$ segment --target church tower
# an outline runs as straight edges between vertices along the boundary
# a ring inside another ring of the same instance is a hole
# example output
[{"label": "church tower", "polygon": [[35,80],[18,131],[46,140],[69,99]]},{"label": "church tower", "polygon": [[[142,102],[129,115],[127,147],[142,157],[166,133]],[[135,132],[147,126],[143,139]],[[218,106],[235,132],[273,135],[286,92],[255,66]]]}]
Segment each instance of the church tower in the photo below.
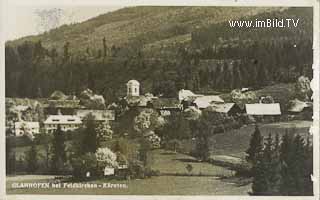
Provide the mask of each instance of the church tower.
[{"label": "church tower", "polygon": [[136,80],[131,80],[126,84],[127,86],[127,96],[137,96],[141,95],[139,93],[140,83]]}]

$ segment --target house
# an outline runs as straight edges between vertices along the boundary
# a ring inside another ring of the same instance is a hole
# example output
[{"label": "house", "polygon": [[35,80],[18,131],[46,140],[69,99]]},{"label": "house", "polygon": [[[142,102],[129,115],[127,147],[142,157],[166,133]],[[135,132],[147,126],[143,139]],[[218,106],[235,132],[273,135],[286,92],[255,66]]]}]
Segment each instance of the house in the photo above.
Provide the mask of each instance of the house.
[{"label": "house", "polygon": [[79,109],[84,108],[84,107],[80,105],[80,100],[47,100],[43,105],[44,111],[46,115],[56,115],[61,112],[62,114],[67,115],[73,115],[76,109]]},{"label": "house", "polygon": [[202,96],[205,96],[203,95],[195,94],[190,90],[181,89],[178,93],[178,98],[180,102],[184,100],[189,100],[190,98],[194,98]]},{"label": "house", "polygon": [[254,104],[245,104],[246,112],[248,115],[263,116],[267,115],[272,116],[277,116],[281,115],[281,113],[280,104],[278,103],[262,104],[264,103],[258,103]]},{"label": "house", "polygon": [[113,110],[99,110],[83,109],[80,109],[76,110],[76,116],[78,116],[82,121],[84,120],[86,116],[91,115],[93,116],[95,121],[99,122],[103,122],[114,121],[115,119],[115,111]]},{"label": "house", "polygon": [[289,105],[288,112],[289,112],[293,114],[301,113],[302,112],[307,110],[311,110],[313,109],[313,105],[312,102],[307,102],[301,101],[297,99],[296,99],[289,101]]},{"label": "house", "polygon": [[241,109],[240,108],[237,104],[233,103],[212,103],[208,108],[209,111],[214,112],[228,114],[230,116],[235,116],[241,113]]},{"label": "house", "polygon": [[312,120],[313,112],[313,103],[311,102],[307,102],[301,101],[297,99],[294,99],[289,102],[288,114],[292,115],[289,117],[291,117],[302,120]]},{"label": "house", "polygon": [[209,96],[205,96],[197,97],[193,102],[198,109],[202,109],[206,108],[210,106],[214,103],[224,103],[224,100],[219,97],[220,96],[214,95],[207,95]]},{"label": "house", "polygon": [[174,112],[180,111],[182,110],[182,106],[177,98],[157,98],[157,99],[153,99],[149,101],[147,107],[155,109],[159,112],[160,115],[165,116],[171,115],[173,111]]},{"label": "house", "polygon": [[44,125],[44,126],[46,133],[52,133],[60,126],[62,131],[72,131],[78,129],[82,123],[81,118],[75,115],[51,115],[45,120]]},{"label": "house", "polygon": [[26,134],[35,135],[40,133],[39,122],[32,122],[24,121],[14,122],[15,134],[17,136],[22,136]]}]

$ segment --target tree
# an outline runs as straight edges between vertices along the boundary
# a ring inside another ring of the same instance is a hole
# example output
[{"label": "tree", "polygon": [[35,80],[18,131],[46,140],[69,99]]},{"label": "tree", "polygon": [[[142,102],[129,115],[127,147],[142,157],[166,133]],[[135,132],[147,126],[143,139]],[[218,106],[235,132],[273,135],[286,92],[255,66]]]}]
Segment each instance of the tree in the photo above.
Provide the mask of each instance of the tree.
[{"label": "tree", "polygon": [[94,153],[85,153],[87,154],[80,155],[72,158],[71,161],[72,166],[73,170],[73,177],[78,178],[85,178],[87,172],[91,172],[89,173],[93,175],[98,175],[97,161],[96,157]]},{"label": "tree", "polygon": [[203,112],[199,120],[195,121],[191,124],[191,129],[193,133],[195,138],[196,144],[194,152],[194,156],[198,158],[199,160],[204,161],[208,160],[210,155],[209,140],[209,136],[213,134],[214,132],[215,127],[213,123],[212,117],[214,117],[210,112],[206,111],[207,112]]},{"label": "tree", "polygon": [[24,157],[26,157],[27,167],[28,172],[33,173],[37,170],[38,166],[38,158],[37,151],[36,147],[35,142],[33,142],[29,150],[29,151],[26,152],[26,156]]},{"label": "tree", "polygon": [[70,58],[70,54],[69,50],[70,44],[69,42],[66,42],[63,47],[63,51],[64,49],[63,54],[63,58],[64,62],[67,62]]},{"label": "tree", "polygon": [[54,135],[52,145],[52,172],[57,173],[62,172],[63,170],[65,161],[67,160],[65,146],[65,138],[60,125],[58,125],[58,126],[53,135]]},{"label": "tree", "polygon": [[16,160],[15,155],[13,150],[12,152],[13,145],[11,144],[13,143],[8,140],[6,140],[6,153],[5,158],[6,156],[6,174],[9,174],[15,171],[15,162]]},{"label": "tree", "polygon": [[258,158],[261,153],[263,149],[263,137],[260,132],[259,128],[256,124],[255,129],[255,130],[251,137],[250,141],[250,145],[246,152],[247,156],[246,155],[246,160],[252,164],[254,164],[257,162]]},{"label": "tree", "polygon": [[102,41],[103,45],[103,57],[106,58],[107,54],[107,50],[106,39],[104,36]]},{"label": "tree", "polygon": [[312,195],[313,191],[313,186],[311,178],[312,170],[312,153],[310,152],[311,148],[310,144],[305,144],[304,140],[299,134],[293,137],[286,133],[283,137],[281,146],[280,147],[280,158],[282,163],[281,172],[282,180],[280,185],[279,190],[282,195]]},{"label": "tree", "polygon": [[106,123],[100,123],[96,126],[96,130],[98,139],[98,144],[99,142],[98,146],[101,146],[101,141],[107,141],[108,139],[112,139],[113,131],[109,122],[104,122]]},{"label": "tree", "polygon": [[138,152],[139,150],[139,159],[143,164],[145,167],[148,163],[148,154],[152,147],[151,143],[147,140],[145,138],[141,138],[140,141],[140,146]]},{"label": "tree", "polygon": [[40,135],[39,133],[38,140],[39,144],[43,145],[44,146],[46,162],[46,166],[48,169],[50,164],[49,164],[51,152],[49,151],[51,151],[51,147],[52,139],[51,135],[49,135],[45,133],[41,133]]},{"label": "tree", "polygon": [[95,154],[97,161],[99,164],[99,165],[104,167],[107,166],[112,167],[116,167],[118,166],[117,159],[117,155],[108,148],[106,147],[104,148],[98,148]]},{"label": "tree", "polygon": [[94,120],[94,115],[93,117],[90,113],[85,119],[85,126],[83,130],[82,131],[83,137],[82,135],[81,147],[80,152],[85,153],[92,152],[90,153],[95,153],[97,149],[99,146],[97,129],[96,128],[96,124]]}]

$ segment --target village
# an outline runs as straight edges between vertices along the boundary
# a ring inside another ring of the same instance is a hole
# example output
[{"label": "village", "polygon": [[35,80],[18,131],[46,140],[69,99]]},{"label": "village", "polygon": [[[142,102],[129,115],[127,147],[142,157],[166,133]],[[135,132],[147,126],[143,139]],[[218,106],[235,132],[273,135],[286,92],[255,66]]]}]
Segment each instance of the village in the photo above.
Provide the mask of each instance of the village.
[{"label": "village", "polygon": [[[95,94],[90,90],[84,90],[81,101],[75,96],[68,96],[59,91],[54,92],[49,99],[29,104],[23,103],[19,105],[10,106],[7,111],[7,138],[16,138],[14,144],[19,144],[18,140],[27,141],[34,141],[42,135],[53,135],[59,128],[69,139],[71,134],[77,132],[84,127],[89,119],[88,116],[98,125],[107,129],[103,134],[108,134],[103,140],[112,140],[112,137],[117,138],[125,137],[133,139],[137,137],[127,129],[120,133],[115,133],[121,130],[114,127],[118,126],[125,127],[122,118],[130,118],[133,124],[133,132],[141,132],[142,137],[150,143],[152,149],[168,149],[175,152],[179,151],[187,153],[185,149],[183,150],[181,142],[189,138],[194,140],[196,136],[192,132],[190,137],[187,136],[187,130],[182,128],[182,134],[186,134],[186,136],[180,135],[178,137],[172,136],[176,133],[164,133],[166,129],[159,131],[159,127],[165,127],[169,119],[182,117],[188,122],[198,120],[203,112],[210,113],[217,117],[211,119],[212,126],[210,131],[214,134],[222,134],[230,130],[237,129],[251,124],[264,123],[276,123],[281,121],[304,120],[310,120],[312,116],[312,102],[295,99],[290,100],[290,104],[285,111],[279,102],[275,102],[271,96],[267,96],[255,97],[249,88],[244,88],[232,91],[234,101],[230,100],[224,100],[218,95],[210,95],[196,94],[189,90],[181,89],[178,93],[176,98],[169,98],[154,96],[149,93],[142,95],[140,92],[140,83],[136,80],[129,80],[126,84],[126,96],[119,98],[119,102],[115,102],[106,106],[103,97]],[[107,164],[102,171],[104,176],[117,176],[122,175],[129,167],[129,158],[125,158],[116,165],[111,165]],[[214,157],[213,162],[225,166],[230,164],[227,157]],[[238,164],[244,162],[239,158],[232,158],[231,164]],[[81,172],[83,176],[89,178],[93,172],[87,171]],[[22,154],[22,157],[14,159],[18,161],[24,159]],[[139,160],[139,155],[135,155],[135,159]],[[203,159],[209,159],[202,156],[199,157]],[[6,104],[10,104],[8,98]]]},{"label": "village", "polygon": [[[142,95],[140,93],[140,83],[136,80],[130,80],[127,84],[127,96],[120,98],[120,102],[128,108],[126,109],[141,108],[139,109],[148,108],[155,110],[160,116],[165,117],[177,112],[192,112],[201,113],[201,110],[208,109],[212,112],[219,113],[236,118],[246,118],[247,121],[253,123],[257,121],[280,121],[281,116],[285,115],[294,119],[295,116],[304,114],[306,119],[311,119],[311,116],[305,116],[312,113],[312,101],[301,101],[297,99],[291,100],[287,110],[282,109],[279,102],[275,102],[271,96],[259,97],[258,100],[251,97],[241,99],[236,102],[230,101],[226,102],[218,95],[210,95],[196,94],[189,90],[181,89],[178,93],[176,98],[172,98],[156,97],[149,93]],[[86,116],[90,114],[94,116],[94,120],[100,123],[108,123],[116,120],[115,103],[110,104],[104,109],[91,109],[79,104],[81,101],[74,96],[70,98],[63,97],[60,99],[55,99],[55,95],[60,95],[65,96],[62,92],[58,91],[49,98],[46,103],[42,105],[45,117],[43,121],[32,121],[24,120],[22,116],[26,116],[31,115],[31,107],[26,105],[16,105],[10,108],[17,115],[15,120],[7,119],[7,130],[17,137],[25,135],[32,138],[42,131],[48,134],[53,133],[59,125],[64,132],[73,131],[79,128],[83,123]],[[237,93],[244,96],[250,92],[249,88],[243,88]],[[102,99],[102,104],[105,102]]]}]

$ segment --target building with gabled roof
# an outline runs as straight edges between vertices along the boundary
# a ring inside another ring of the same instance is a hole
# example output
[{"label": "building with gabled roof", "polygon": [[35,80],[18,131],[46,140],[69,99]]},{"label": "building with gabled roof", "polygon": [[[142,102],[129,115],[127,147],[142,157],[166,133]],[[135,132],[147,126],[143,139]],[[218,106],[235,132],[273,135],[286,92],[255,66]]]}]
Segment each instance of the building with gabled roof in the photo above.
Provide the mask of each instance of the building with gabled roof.
[{"label": "building with gabled roof", "polygon": [[93,116],[95,121],[101,122],[114,121],[115,119],[115,111],[113,110],[100,110],[82,109],[78,109],[80,110],[76,110],[76,116],[80,117],[81,120],[84,120],[86,116],[91,115]]},{"label": "building with gabled roof", "polygon": [[82,123],[81,118],[75,115],[49,115],[49,117],[45,120],[44,125],[44,126],[46,133],[52,133],[60,126],[62,131],[72,131],[78,129]]},{"label": "building with gabled roof", "polygon": [[224,103],[224,100],[217,95],[210,95],[206,96],[201,96],[196,98],[193,102],[197,108],[202,109],[206,108],[210,106],[214,103]]},{"label": "building with gabled roof", "polygon": [[237,104],[233,103],[216,103],[218,104],[213,103],[206,109],[212,112],[223,113],[230,115],[235,115],[241,113],[241,109],[240,108]]},{"label": "building with gabled roof", "polygon": [[262,104],[264,103],[257,103],[255,104],[245,104],[246,113],[249,115],[263,116],[267,115],[272,116],[282,115],[281,114],[280,104],[278,103]]}]

